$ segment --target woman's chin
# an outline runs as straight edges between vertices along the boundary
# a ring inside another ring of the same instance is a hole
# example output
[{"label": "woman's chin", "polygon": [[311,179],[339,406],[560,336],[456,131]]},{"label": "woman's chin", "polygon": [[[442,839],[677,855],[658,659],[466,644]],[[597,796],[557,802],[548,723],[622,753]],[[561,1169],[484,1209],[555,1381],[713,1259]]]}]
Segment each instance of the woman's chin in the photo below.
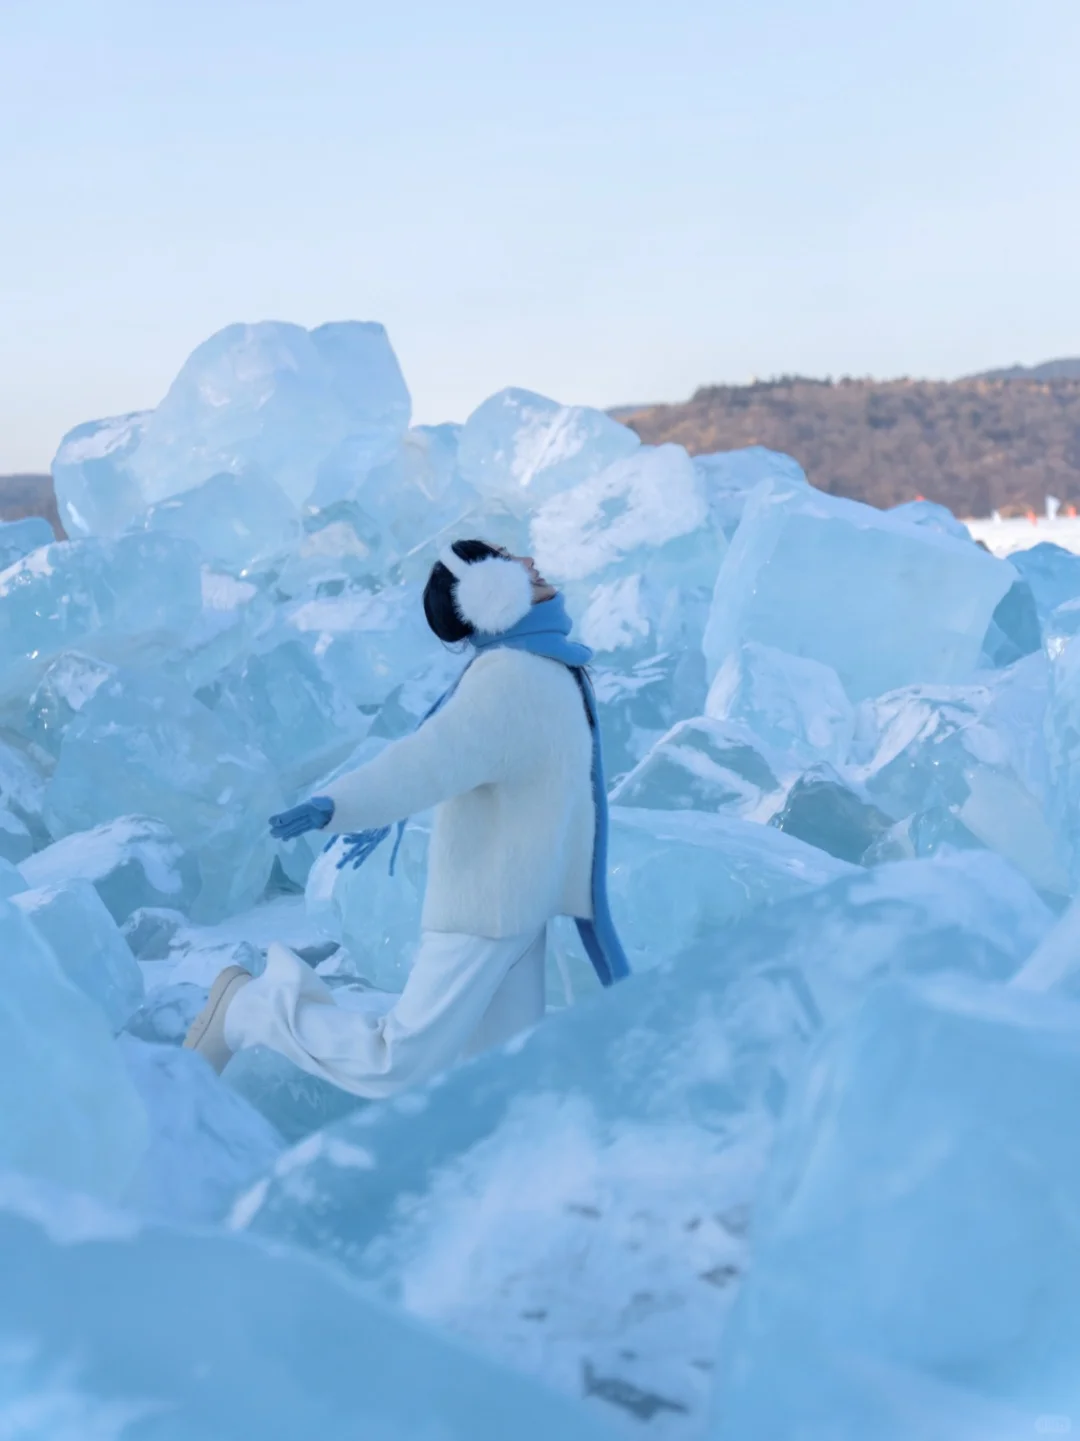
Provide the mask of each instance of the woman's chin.
[{"label": "woman's chin", "polygon": [[534,584],[532,599],[534,604],[539,604],[545,602],[554,598],[558,593],[556,588],[548,584],[538,585]]}]

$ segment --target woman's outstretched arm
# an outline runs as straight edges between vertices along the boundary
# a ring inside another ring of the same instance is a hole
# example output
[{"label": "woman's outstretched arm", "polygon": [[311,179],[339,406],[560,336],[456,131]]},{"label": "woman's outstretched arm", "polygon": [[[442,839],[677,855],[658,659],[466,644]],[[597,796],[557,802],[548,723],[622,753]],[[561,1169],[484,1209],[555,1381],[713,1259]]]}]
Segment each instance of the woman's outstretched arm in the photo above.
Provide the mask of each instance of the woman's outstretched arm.
[{"label": "woman's outstretched arm", "polygon": [[504,778],[520,761],[528,738],[522,735],[521,698],[512,694],[518,666],[503,653],[494,653],[475,661],[446,705],[410,735],[391,743],[375,759],[321,788],[321,794],[333,801],[334,811],[329,829],[342,833],[378,828],[420,813],[453,796]]}]

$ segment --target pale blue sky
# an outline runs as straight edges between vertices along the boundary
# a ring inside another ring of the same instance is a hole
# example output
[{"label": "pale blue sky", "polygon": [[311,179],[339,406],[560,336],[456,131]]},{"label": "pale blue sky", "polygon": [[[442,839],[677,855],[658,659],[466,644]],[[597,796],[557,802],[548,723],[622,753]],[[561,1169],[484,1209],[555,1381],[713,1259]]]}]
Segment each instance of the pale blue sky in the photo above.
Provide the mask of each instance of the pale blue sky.
[{"label": "pale blue sky", "polygon": [[950,376],[989,366],[1080,353],[1080,2],[1070,0],[560,0],[518,6],[511,0],[385,0],[0,0],[0,470],[46,467],[63,431],[83,419],[155,404],[192,347],[233,319],[381,319],[389,328],[422,421],[461,419],[490,392],[511,383],[594,405],[686,397],[698,384],[780,373]]}]

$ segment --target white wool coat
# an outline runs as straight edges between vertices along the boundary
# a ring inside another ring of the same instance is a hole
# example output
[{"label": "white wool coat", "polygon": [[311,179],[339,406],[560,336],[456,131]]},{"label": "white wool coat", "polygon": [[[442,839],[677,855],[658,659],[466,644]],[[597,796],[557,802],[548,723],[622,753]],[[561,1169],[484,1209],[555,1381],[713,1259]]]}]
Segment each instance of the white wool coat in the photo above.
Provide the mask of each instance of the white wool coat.
[{"label": "white wool coat", "polygon": [[343,833],[383,826],[435,807],[422,925],[424,929],[502,939],[535,930],[556,915],[592,918],[591,879],[596,817],[591,782],[592,740],[581,693],[573,675],[562,663],[519,650],[500,648],[481,654],[471,664],[450,700],[414,733],[391,744],[372,761],[322,788],[335,805],[331,829]]}]

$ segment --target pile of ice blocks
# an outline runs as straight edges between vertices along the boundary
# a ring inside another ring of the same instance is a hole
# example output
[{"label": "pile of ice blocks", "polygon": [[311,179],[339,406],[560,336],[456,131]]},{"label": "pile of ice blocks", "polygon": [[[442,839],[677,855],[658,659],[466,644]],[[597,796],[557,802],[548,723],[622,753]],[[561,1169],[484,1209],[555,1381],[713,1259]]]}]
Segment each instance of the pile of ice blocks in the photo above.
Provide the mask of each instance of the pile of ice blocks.
[{"label": "pile of ice blocks", "polygon": [[[792,459],[759,448],[692,459],[679,445],[648,446],[608,415],[511,388],[489,399],[462,425],[410,426],[410,394],[381,325],[233,325],[195,350],[157,410],[79,425],[60,444],[53,471],[65,542],[38,519],[0,526],[0,1323],[0,1434],[39,1436],[540,1439],[643,1434],[728,1441],[870,1436],[896,1441],[1032,1435],[1080,1417],[1080,1153],[1071,1116],[1080,1071],[1080,595],[1080,565],[1048,546],[1008,564],[981,550],[947,511],[922,502],[884,513],[816,491]],[[354,872],[312,838],[272,847],[265,818],[410,730],[466,663],[426,631],[419,598],[431,564],[446,541],[474,535],[538,557],[592,648],[612,792],[611,895],[635,976],[600,994],[570,924],[551,927],[548,1020],[532,1035],[393,1102],[366,1106],[257,1049],[237,1056],[220,1079],[179,1045],[217,970],[236,961],[257,972],[273,939],[290,945],[355,1009],[385,1007],[407,978],[418,930],[430,818],[413,818],[392,878],[384,854]]]}]

